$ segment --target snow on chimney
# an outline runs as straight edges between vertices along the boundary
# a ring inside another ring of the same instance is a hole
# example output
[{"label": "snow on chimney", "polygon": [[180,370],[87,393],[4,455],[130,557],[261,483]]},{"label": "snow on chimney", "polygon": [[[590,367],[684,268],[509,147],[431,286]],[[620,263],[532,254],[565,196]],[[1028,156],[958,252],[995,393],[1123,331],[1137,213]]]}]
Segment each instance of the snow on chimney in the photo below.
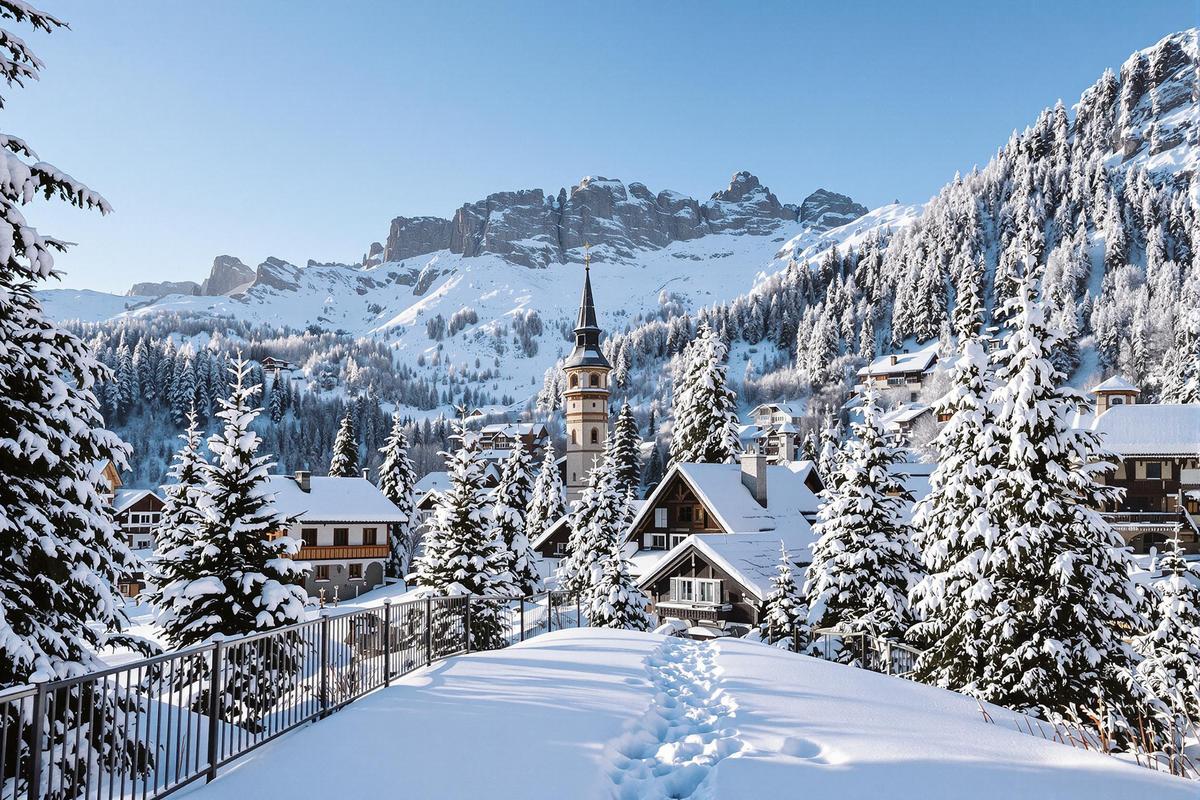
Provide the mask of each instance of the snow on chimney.
[{"label": "snow on chimney", "polygon": [[890,364],[894,366],[898,363],[898,355],[894,354],[889,355],[890,360]]},{"label": "snow on chimney", "polygon": [[309,493],[311,490],[311,472],[306,470],[299,470],[295,472],[295,480],[302,492]]},{"label": "snow on chimney", "polygon": [[767,458],[757,447],[753,445],[741,454],[741,482],[751,493],[760,506],[766,508],[768,503],[767,492],[767,478],[766,474]]},{"label": "snow on chimney", "polygon": [[361,477],[365,480],[370,481],[370,472],[369,468],[365,468],[361,470]]}]

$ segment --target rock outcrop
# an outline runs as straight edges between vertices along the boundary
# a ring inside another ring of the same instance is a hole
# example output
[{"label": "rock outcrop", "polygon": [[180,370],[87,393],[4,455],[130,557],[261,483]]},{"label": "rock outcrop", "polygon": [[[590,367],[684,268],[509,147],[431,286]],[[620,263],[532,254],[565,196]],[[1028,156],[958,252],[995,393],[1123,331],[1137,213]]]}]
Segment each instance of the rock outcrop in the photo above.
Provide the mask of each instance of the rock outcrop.
[{"label": "rock outcrop", "polygon": [[223,255],[215,258],[208,278],[203,282],[200,294],[211,296],[228,294],[246,285],[255,279],[255,270],[245,264],[235,257],[227,255]]},{"label": "rock outcrop", "polygon": [[727,188],[715,193],[705,203],[669,190],[654,193],[641,183],[628,183],[603,177],[585,177],[579,184],[552,197],[537,188],[495,193],[479,201],[463,205],[450,220],[433,217],[398,217],[392,221],[385,245],[373,243],[361,263],[366,266],[394,262],[443,249],[469,257],[492,253],[516,264],[538,267],[580,258],[579,250],[585,242],[595,246],[594,255],[599,260],[630,259],[637,250],[653,249],[715,233],[769,235],[785,222],[800,222],[819,231],[849,222],[868,211],[845,196],[819,189],[799,206],[784,204],[750,172],[737,172]]},{"label": "rock outcrop", "polygon": [[130,296],[158,298],[174,294],[189,296],[199,295],[201,291],[200,285],[193,281],[165,281],[161,282],[142,282],[134,284],[127,293]]}]

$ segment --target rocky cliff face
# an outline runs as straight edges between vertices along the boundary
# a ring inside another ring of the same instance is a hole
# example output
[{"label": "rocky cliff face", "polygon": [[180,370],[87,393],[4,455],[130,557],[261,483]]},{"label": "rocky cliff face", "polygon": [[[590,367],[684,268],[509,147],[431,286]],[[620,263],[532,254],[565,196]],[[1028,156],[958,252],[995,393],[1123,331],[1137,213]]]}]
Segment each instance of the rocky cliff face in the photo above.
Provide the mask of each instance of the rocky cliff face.
[{"label": "rocky cliff face", "polygon": [[686,241],[713,233],[769,235],[783,222],[799,221],[820,232],[856,219],[868,210],[845,196],[819,189],[798,206],[783,203],[751,173],[741,171],[733,176],[729,185],[703,202],[669,190],[654,193],[641,183],[629,183],[602,177],[587,177],[571,189],[550,198],[540,188],[496,193],[482,200],[462,206],[450,220],[433,217],[400,217],[392,220],[386,244],[373,243],[362,262],[366,267],[445,249],[468,257],[489,253],[501,256],[513,263],[535,268],[581,258],[578,249],[590,242],[597,260],[625,260],[639,250],[659,249],[677,241]]},{"label": "rocky cliff face", "polygon": [[174,294],[193,296],[201,294],[201,286],[193,281],[165,281],[163,282],[143,282],[134,284],[127,294],[131,296],[158,298]]},{"label": "rocky cliff face", "polygon": [[215,257],[209,277],[202,284],[200,294],[210,296],[228,294],[254,280],[256,274],[255,270],[241,262],[238,258],[226,255]]}]

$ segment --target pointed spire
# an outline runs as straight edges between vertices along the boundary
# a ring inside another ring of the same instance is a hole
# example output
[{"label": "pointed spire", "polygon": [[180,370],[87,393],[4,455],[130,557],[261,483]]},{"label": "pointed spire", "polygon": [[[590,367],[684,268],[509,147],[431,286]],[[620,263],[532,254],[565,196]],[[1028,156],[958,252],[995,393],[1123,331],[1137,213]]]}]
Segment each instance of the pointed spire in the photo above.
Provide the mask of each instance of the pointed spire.
[{"label": "pointed spire", "polygon": [[585,278],[576,328],[574,329],[575,339],[575,347],[564,366],[595,366],[611,368],[607,360],[600,351],[600,334],[590,280],[590,244],[584,244],[585,253],[584,261],[585,269]]},{"label": "pointed spire", "polygon": [[590,244],[585,243],[584,247],[585,251],[584,263],[585,267],[585,279],[577,322],[576,331],[587,328],[598,328],[597,320],[590,279]]}]

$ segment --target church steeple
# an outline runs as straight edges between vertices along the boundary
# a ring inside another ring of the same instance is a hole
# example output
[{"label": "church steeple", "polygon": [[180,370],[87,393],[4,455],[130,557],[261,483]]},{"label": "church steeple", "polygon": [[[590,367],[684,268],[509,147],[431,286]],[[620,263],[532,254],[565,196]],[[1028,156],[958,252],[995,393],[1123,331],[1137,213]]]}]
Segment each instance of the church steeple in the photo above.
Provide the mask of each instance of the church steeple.
[{"label": "church steeple", "polygon": [[563,392],[563,404],[568,437],[564,469],[568,503],[573,504],[579,499],[586,485],[589,471],[603,458],[605,443],[609,435],[608,426],[609,376],[612,368],[600,349],[600,336],[590,279],[590,254],[585,244],[585,277],[575,335],[575,346],[562,367],[567,382]]},{"label": "church steeple", "polygon": [[590,245],[585,244],[585,278],[577,321],[577,325],[574,331],[576,345],[563,366],[590,366],[612,368],[600,349],[600,338],[601,330],[598,325],[590,278]]}]

